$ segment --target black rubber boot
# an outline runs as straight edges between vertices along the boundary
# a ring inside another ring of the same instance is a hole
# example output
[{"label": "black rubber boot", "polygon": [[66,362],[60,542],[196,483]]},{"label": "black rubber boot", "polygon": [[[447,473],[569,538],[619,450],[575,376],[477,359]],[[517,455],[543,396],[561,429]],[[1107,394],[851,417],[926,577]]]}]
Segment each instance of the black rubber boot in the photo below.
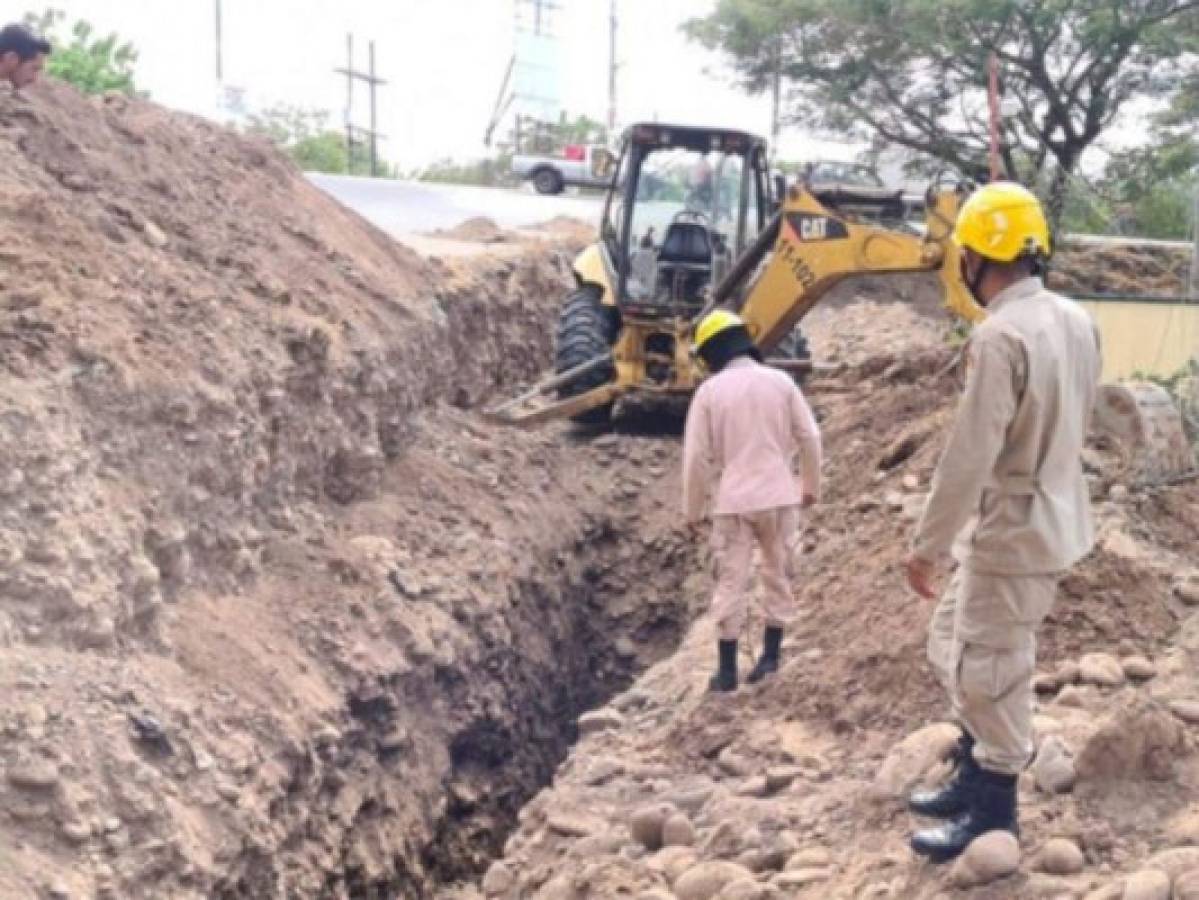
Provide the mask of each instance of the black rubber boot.
[{"label": "black rubber boot", "polygon": [[728,692],[735,691],[738,685],[737,676],[737,650],[738,642],[734,640],[720,640],[718,644],[719,666],[718,670],[712,677],[709,684],[709,692]]},{"label": "black rubber boot", "polygon": [[913,852],[928,857],[933,863],[944,863],[960,855],[973,840],[989,831],[1000,830],[1007,831],[1018,837],[1018,829],[1016,812],[1017,776],[994,773],[979,769],[974,778],[975,786],[969,808],[965,815],[936,827],[919,831],[910,839]]},{"label": "black rubber boot", "polygon": [[908,807],[914,813],[924,816],[949,819],[959,816],[967,811],[977,775],[980,770],[973,756],[974,738],[963,728],[962,734],[950,757],[954,767],[954,773],[950,780],[939,789],[914,791],[908,798]]},{"label": "black rubber boot", "polygon": [[763,652],[747,678],[748,683],[755,684],[767,676],[776,672],[779,666],[779,655],[783,631],[782,627],[766,626],[765,631]]}]

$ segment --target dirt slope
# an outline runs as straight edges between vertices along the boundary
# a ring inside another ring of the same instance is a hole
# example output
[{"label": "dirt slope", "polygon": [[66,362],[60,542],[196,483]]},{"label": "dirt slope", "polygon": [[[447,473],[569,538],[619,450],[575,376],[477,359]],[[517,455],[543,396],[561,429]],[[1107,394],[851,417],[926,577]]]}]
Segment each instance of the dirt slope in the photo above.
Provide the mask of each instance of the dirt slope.
[{"label": "dirt slope", "polygon": [[[49,82],[23,98],[0,97],[0,494],[0,683],[9,700],[0,716],[0,897],[425,897],[435,884],[477,872],[524,800],[550,773],[573,735],[573,719],[671,648],[682,612],[670,568],[687,553],[668,537],[625,545],[621,497],[639,497],[652,483],[645,473],[615,476],[603,448],[578,450],[555,435],[497,434],[461,411],[539,371],[549,353],[546,323],[566,282],[570,245],[526,236],[484,259],[420,259],[317,191],[275,151],[210,124],[127,99],[90,100]],[[647,437],[642,462],[652,471],[664,449]]]}]

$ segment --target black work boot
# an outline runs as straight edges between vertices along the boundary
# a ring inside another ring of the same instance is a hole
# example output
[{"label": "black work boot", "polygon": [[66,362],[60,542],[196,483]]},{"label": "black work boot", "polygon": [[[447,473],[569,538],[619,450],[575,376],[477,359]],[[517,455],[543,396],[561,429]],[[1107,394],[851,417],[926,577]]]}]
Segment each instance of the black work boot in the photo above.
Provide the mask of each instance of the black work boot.
[{"label": "black work boot", "polygon": [[747,678],[748,683],[755,684],[767,676],[777,671],[779,666],[779,654],[783,632],[782,627],[766,626],[765,631],[763,652]]},{"label": "black work boot", "polygon": [[965,815],[936,827],[916,832],[910,841],[913,852],[928,857],[933,863],[944,863],[960,855],[974,839],[990,831],[999,830],[1007,831],[1018,837],[1018,829],[1016,813],[1017,776],[994,773],[980,768],[974,778],[975,785],[969,808]]},{"label": "black work boot", "polygon": [[976,777],[980,770],[973,756],[974,738],[963,728],[962,734],[949,758],[954,766],[954,771],[950,780],[939,789],[914,791],[908,798],[908,808],[918,815],[940,818],[953,818],[967,812]]},{"label": "black work boot", "polygon": [[720,640],[718,644],[719,664],[718,670],[712,677],[709,684],[709,692],[728,692],[735,691],[737,687],[737,640]]}]

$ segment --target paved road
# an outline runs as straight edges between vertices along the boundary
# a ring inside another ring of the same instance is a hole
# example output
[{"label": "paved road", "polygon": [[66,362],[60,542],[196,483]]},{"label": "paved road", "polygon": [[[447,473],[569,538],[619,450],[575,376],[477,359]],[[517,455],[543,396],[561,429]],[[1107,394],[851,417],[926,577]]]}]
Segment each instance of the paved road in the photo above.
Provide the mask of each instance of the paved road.
[{"label": "paved road", "polygon": [[408,235],[452,227],[471,217],[486,216],[504,228],[528,227],[558,216],[570,216],[596,224],[601,210],[601,198],[565,194],[552,197],[538,195],[528,190],[512,190],[309,173],[308,178],[316,185],[381,228],[396,236]]}]

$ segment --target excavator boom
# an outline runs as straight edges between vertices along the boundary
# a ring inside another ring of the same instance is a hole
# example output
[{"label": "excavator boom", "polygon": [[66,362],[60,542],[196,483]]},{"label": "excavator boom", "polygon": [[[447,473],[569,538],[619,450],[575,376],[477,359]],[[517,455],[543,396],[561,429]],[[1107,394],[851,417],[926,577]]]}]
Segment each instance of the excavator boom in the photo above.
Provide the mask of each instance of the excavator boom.
[{"label": "excavator boom", "polygon": [[[733,302],[740,285],[728,279],[717,286],[705,313],[712,308],[732,305],[745,321],[761,351],[767,356],[807,313],[841,281],[857,276],[913,273],[936,271],[940,277],[946,307],[970,321],[979,321],[984,313],[967,290],[960,273],[960,251],[950,237],[958,206],[958,194],[949,190],[929,199],[924,236],[891,230],[835,216],[807,191],[794,187],[771,227],[777,230],[771,259],[739,304]],[[758,264],[752,257],[756,245],[747,252],[747,263]]]}]

